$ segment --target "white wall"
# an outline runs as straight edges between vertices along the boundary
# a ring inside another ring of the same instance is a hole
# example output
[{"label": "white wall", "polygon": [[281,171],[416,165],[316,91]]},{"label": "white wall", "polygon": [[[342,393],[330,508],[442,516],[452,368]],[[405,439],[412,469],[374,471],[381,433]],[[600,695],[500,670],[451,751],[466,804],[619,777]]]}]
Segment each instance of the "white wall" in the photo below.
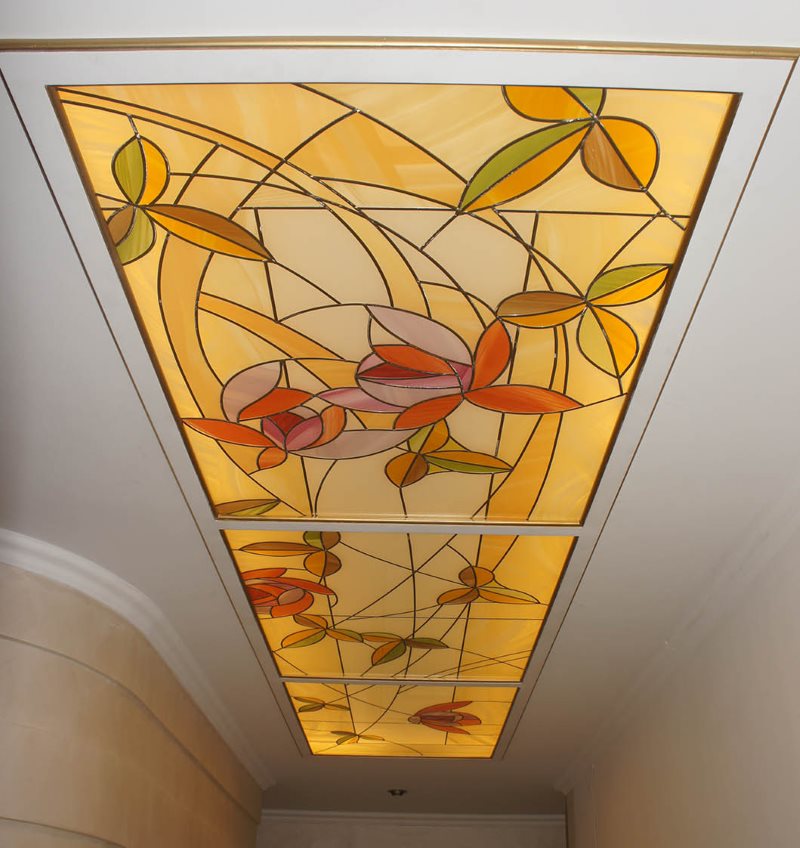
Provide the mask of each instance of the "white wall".
[{"label": "white wall", "polygon": [[494,846],[505,848],[566,848],[565,822],[562,816],[448,816],[315,813],[311,812],[265,811],[259,830],[257,848],[394,848],[488,848]]},{"label": "white wall", "polygon": [[756,848],[795,848],[800,842],[800,672],[800,615],[797,610],[800,597],[800,536],[798,532],[781,562],[769,567],[729,609],[678,672],[580,777],[571,796],[572,815],[570,825],[572,848]]}]

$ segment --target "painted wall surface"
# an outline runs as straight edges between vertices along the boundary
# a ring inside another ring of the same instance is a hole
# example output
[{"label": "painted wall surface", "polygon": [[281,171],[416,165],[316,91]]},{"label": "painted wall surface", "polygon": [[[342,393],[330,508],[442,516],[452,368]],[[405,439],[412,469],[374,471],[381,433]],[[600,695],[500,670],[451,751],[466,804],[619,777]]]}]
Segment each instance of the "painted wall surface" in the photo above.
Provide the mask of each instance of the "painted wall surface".
[{"label": "painted wall surface", "polygon": [[[748,504],[759,531],[718,565],[716,583],[685,628],[694,635],[669,641],[662,652],[663,668],[647,686],[650,695],[625,711],[625,726],[607,734],[575,784],[569,806],[571,848],[754,848],[795,848],[800,842],[800,665],[797,654],[800,647],[800,530],[797,523],[796,444],[782,449],[771,422],[779,415],[782,397],[797,397],[797,377],[785,384],[755,385],[764,395],[757,408],[766,411],[760,427],[730,443],[731,486],[742,503]],[[759,250],[739,251],[719,263],[714,273],[727,282],[735,270],[756,282],[763,259],[779,262],[796,251],[774,211],[749,203],[746,193],[728,238],[735,244],[747,235]],[[768,185],[797,205],[800,175],[785,166],[795,152],[790,140],[800,133],[800,86],[790,84],[754,172],[749,191],[757,192]],[[764,373],[773,367],[769,342],[754,346],[752,332],[776,332],[755,308],[749,323],[730,325],[724,353],[730,375],[738,382],[731,404],[741,406],[741,390],[751,384],[741,357],[748,356]],[[762,471],[773,486],[769,502],[753,496],[749,478],[741,475],[739,458],[749,456],[752,445],[770,439],[784,466]],[[685,347],[691,360],[691,345],[708,343],[689,334]],[[792,304],[784,303],[781,308],[800,308],[800,293],[795,286]],[[775,314],[775,307],[766,307],[764,315]],[[679,358],[675,379],[681,380]],[[706,519],[699,510],[698,527]],[[731,526],[732,540],[739,529]]]},{"label": "painted wall surface", "polygon": [[507,848],[566,848],[565,820],[558,816],[503,817],[457,816],[450,817],[420,816],[346,815],[298,814],[265,814],[259,831],[258,848],[374,848],[485,848],[492,845]]},{"label": "painted wall surface", "polygon": [[0,564],[0,844],[9,848],[32,848],[113,846],[117,848],[245,848],[254,844],[260,809],[260,790],[144,637],[114,612],[66,586],[15,568]]},{"label": "painted wall surface", "polygon": [[661,692],[580,778],[571,796],[570,848],[706,848],[710,846],[796,848],[800,831],[800,807],[796,798],[800,780],[800,620],[796,604],[800,593],[800,571],[796,555],[788,556],[783,566],[765,575],[730,611]]}]

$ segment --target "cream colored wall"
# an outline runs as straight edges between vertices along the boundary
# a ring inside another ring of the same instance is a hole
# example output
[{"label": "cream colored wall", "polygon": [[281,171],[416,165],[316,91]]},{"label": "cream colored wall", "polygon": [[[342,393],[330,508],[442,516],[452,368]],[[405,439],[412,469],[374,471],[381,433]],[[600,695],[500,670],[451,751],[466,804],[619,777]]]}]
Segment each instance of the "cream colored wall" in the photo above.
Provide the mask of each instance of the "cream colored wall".
[{"label": "cream colored wall", "polygon": [[451,816],[342,813],[338,814],[290,812],[265,813],[259,833],[258,848],[495,848],[566,848],[565,822],[562,816]]},{"label": "cream colored wall", "polygon": [[254,846],[262,792],[144,637],[110,609],[63,585],[19,569],[0,565],[0,844],[6,848],[68,848],[104,846],[131,848],[242,848]]},{"label": "cream colored wall", "polygon": [[796,803],[800,782],[800,594],[800,537],[798,533],[786,549],[782,562],[768,566],[745,591],[729,603],[722,617],[644,708],[581,776],[573,791],[570,806],[570,848],[755,848],[795,848],[800,842],[800,804]]}]

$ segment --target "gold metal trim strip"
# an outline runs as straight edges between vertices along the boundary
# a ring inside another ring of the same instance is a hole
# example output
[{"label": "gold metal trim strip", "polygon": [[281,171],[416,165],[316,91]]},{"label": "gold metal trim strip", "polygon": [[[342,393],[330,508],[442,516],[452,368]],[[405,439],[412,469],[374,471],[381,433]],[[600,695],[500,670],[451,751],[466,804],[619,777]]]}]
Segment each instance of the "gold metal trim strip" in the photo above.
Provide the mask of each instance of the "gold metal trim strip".
[{"label": "gold metal trim strip", "polygon": [[536,40],[512,38],[469,38],[341,36],[268,36],[258,37],[243,36],[239,37],[198,37],[63,39],[0,39],[0,52],[65,51],[93,51],[219,49],[417,49],[444,50],[564,52],[668,55],[792,60],[800,57],[800,48],[776,46],[750,46],[638,42],[588,42],[569,40]]}]

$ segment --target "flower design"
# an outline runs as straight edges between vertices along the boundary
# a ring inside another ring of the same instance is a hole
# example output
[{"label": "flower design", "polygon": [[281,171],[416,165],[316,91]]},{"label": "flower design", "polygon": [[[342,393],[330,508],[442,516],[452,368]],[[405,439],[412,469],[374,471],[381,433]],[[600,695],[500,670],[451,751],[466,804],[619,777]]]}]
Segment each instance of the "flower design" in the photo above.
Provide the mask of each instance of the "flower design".
[{"label": "flower design", "polygon": [[462,712],[462,708],[470,705],[473,701],[459,701],[432,705],[420,710],[408,718],[408,722],[415,724],[421,724],[429,728],[449,733],[470,734],[464,727],[482,724],[481,719],[473,714]]},{"label": "flower design", "polygon": [[[510,86],[503,86],[503,95],[508,106],[524,119],[550,124],[514,140],[492,154],[478,169],[466,185],[458,207],[462,211],[474,212],[490,208],[527,193],[553,177],[580,151],[580,160],[588,175],[599,182],[618,190],[647,192],[655,176],[659,163],[659,143],[652,130],[640,121],[629,118],[603,115],[607,90],[600,88]],[[663,208],[648,194],[663,213]]]},{"label": "flower design", "polygon": [[[326,459],[354,458],[385,450],[402,442],[410,434],[396,430],[345,430],[346,413],[342,406],[316,401],[314,395],[307,391],[279,386],[284,367],[282,361],[271,361],[252,366],[233,376],[222,389],[221,402],[226,419],[192,418],[182,419],[189,427],[216,440],[232,444],[262,448],[257,460],[258,470],[265,470],[281,465],[290,454]],[[311,403],[318,403],[322,408],[315,408]]]},{"label": "flower design", "polygon": [[305,569],[319,578],[325,578],[339,571],[342,564],[340,558],[330,551],[342,541],[340,533],[333,531],[307,531],[303,533],[303,542],[297,542],[277,540],[251,543],[239,549],[243,552],[262,556],[279,557],[303,556],[303,564]]},{"label": "flower design", "polygon": [[303,630],[296,631],[286,636],[281,642],[281,648],[301,648],[313,645],[327,637],[343,642],[363,642],[363,635],[349,629],[333,627],[325,617],[318,615],[306,614],[294,616],[294,621],[303,627]]},{"label": "flower design", "polygon": [[306,697],[294,696],[293,700],[302,704],[297,710],[298,713],[315,712],[325,709],[348,712],[349,710],[346,705],[313,697]]},{"label": "flower design", "polygon": [[506,587],[496,581],[492,571],[478,566],[468,566],[460,571],[458,576],[465,588],[454,589],[443,593],[437,598],[437,603],[441,605],[454,604],[469,604],[477,601],[481,601],[510,604],[541,603],[538,599],[524,592]]},{"label": "flower design", "polygon": [[335,745],[351,744],[356,744],[360,741],[385,741],[385,738],[381,736],[358,733],[347,731],[339,730],[330,732],[333,736],[337,737]]},{"label": "flower design", "polygon": [[577,334],[578,346],[583,356],[599,369],[618,379],[630,368],[638,355],[639,342],[633,327],[611,310],[615,307],[631,305],[652,297],[664,287],[671,265],[650,263],[615,267],[601,272],[592,282],[584,295],[557,291],[528,291],[510,296],[500,303],[496,313],[505,322],[525,328],[553,328],[579,318]]},{"label": "flower design", "polygon": [[523,385],[493,385],[505,371],[511,358],[511,339],[501,321],[495,320],[484,330],[473,353],[456,333],[432,319],[391,307],[369,306],[372,340],[375,323],[395,341],[379,344],[371,341],[371,353],[359,363],[356,373],[357,387],[335,389],[321,393],[319,397],[329,403],[354,410],[396,414],[394,429],[418,429],[446,418],[465,401],[486,409],[506,413],[539,414],[562,412],[580,407],[580,403],[563,394],[544,387]]},{"label": "flower design", "polygon": [[299,614],[308,609],[313,603],[315,594],[334,595],[334,591],[325,586],[303,579],[285,576],[287,568],[268,568],[244,572],[243,576],[246,592],[258,616],[274,618]]},{"label": "flower design", "polygon": [[414,433],[401,448],[404,452],[390,460],[385,467],[386,477],[400,489],[417,482],[431,473],[450,471],[473,474],[493,474],[506,473],[511,470],[511,466],[503,460],[489,454],[468,450],[450,436],[448,425],[445,421],[439,421],[434,424],[423,427]]},{"label": "flower design", "polygon": [[107,222],[109,234],[116,247],[120,261],[125,264],[135,261],[145,255],[153,246],[156,236],[155,223],[164,228],[168,233],[202,248],[242,259],[265,261],[271,258],[263,244],[244,228],[228,218],[207,210],[185,205],[157,203],[167,187],[170,177],[169,164],[164,154],[156,144],[137,133],[118,149],[112,158],[111,169],[116,183],[126,202],[122,207],[114,212]]}]

